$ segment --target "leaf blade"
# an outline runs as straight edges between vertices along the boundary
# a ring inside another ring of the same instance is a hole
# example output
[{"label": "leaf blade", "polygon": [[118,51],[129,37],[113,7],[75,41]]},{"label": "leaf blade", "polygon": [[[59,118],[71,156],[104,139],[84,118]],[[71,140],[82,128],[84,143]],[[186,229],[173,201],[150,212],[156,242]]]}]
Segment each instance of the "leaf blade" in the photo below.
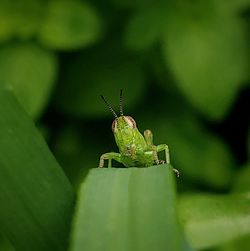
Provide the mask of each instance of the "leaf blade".
[{"label": "leaf blade", "polygon": [[86,250],[117,250],[167,250],[188,250],[187,245],[183,241],[175,213],[175,199],[172,176],[170,166],[164,165],[160,167],[138,168],[124,168],[92,169],[89,175],[80,190],[78,203],[74,220],[70,251],[78,251],[84,246]]},{"label": "leaf blade", "polygon": [[10,92],[0,89],[0,136],[1,140],[0,149],[0,230],[8,238],[17,250],[66,250],[67,237],[69,228],[68,224],[71,213],[73,200],[73,194],[72,189],[66,177],[52,155],[31,121],[23,111],[16,100]]}]

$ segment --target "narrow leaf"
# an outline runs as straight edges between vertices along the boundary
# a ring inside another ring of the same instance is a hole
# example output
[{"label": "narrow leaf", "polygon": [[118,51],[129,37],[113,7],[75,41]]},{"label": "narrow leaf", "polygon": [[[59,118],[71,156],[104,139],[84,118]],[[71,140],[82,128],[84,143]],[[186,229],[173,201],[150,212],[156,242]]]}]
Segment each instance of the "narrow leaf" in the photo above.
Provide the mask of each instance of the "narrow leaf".
[{"label": "narrow leaf", "polygon": [[72,189],[66,177],[50,152],[44,141],[39,134],[31,120],[20,107],[13,95],[7,91],[0,89],[0,230],[9,240],[13,245],[16,250],[34,251],[49,251],[66,250],[68,231],[68,225],[71,213],[73,200]]},{"label": "narrow leaf", "polygon": [[163,165],[158,167],[140,168],[114,168],[92,169],[89,174],[86,180],[82,185],[78,196],[78,200],[74,220],[71,244],[71,251],[78,251],[83,249],[86,251],[95,251],[99,250],[108,251],[140,251],[155,250],[159,251],[168,250],[187,250],[188,248],[182,238],[176,215],[175,206],[175,197],[171,166]]}]

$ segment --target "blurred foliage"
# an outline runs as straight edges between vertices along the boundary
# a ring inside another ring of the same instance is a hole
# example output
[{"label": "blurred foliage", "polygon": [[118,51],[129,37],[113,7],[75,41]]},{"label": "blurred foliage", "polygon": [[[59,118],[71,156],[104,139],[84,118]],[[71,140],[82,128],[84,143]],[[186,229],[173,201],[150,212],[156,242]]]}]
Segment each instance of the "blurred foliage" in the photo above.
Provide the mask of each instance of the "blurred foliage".
[{"label": "blurred foliage", "polygon": [[178,206],[180,218],[185,228],[188,239],[193,246],[199,249],[209,248],[222,243],[225,243],[231,240],[249,234],[250,224],[249,209],[250,203],[249,192],[248,194],[226,195],[197,194],[193,195],[193,194],[181,196],[179,202]]},{"label": "blurred foliage", "polygon": [[45,45],[54,49],[72,49],[85,46],[90,44],[94,41],[96,41],[101,31],[100,27],[101,23],[98,16],[95,12],[93,8],[86,3],[82,3],[79,1],[62,1],[50,1],[48,4],[48,8],[41,26],[38,36],[41,42]]},{"label": "blurred foliage", "polygon": [[[190,223],[195,229],[194,233],[186,228],[189,239],[198,248],[204,247],[213,250],[248,250],[250,231],[247,227],[238,234],[232,234],[243,226],[237,223],[233,212],[239,216],[249,211],[250,147],[250,118],[249,113],[250,85],[249,62],[250,0],[169,0],[109,0],[104,2],[100,0],[89,1],[79,0],[0,0],[0,91],[11,91],[24,109],[37,125],[77,193],[79,184],[84,184],[89,168],[97,167],[100,155],[105,152],[118,151],[111,130],[112,116],[99,96],[104,95],[118,113],[119,89],[124,89],[124,114],[134,117],[141,132],[149,128],[154,132],[154,144],[165,143],[169,145],[172,165],[181,171],[181,178],[177,180],[177,188],[187,206],[187,216],[195,206],[195,214]],[[8,157],[6,147],[13,149],[10,143],[5,140],[7,128],[19,127],[23,119],[22,111],[15,105],[7,103],[0,108],[0,125],[3,131],[0,141],[1,156],[0,162]],[[33,150],[37,135],[27,126],[22,135],[21,131],[9,141],[21,148],[30,144],[29,152]],[[206,228],[215,230],[218,222],[224,235],[224,240],[206,232]],[[7,240],[9,236],[0,238],[0,250],[12,249]],[[10,124],[6,125],[6,114],[17,110],[16,118],[8,120]],[[36,178],[43,169],[39,167],[35,176],[30,172],[30,179]],[[237,211],[234,204],[235,197],[238,204],[244,206]],[[11,186],[9,192],[18,193],[18,187]],[[13,159],[17,159],[26,152],[24,148],[22,154],[13,155]],[[51,166],[44,163],[47,157],[42,162],[46,171]],[[17,174],[21,176],[22,171],[16,164]],[[227,221],[223,221],[223,211],[227,213]],[[196,239],[196,231],[203,237]],[[38,156],[39,148],[31,157]],[[185,211],[178,213],[185,218]],[[33,165],[27,165],[27,173]],[[32,190],[32,181],[27,185]],[[23,139],[24,145],[20,144],[20,137]],[[27,223],[36,225],[34,220]],[[197,192],[203,194],[195,198]],[[228,230],[225,224],[231,224]],[[41,177],[48,178],[44,173]],[[4,198],[8,195],[5,190]],[[32,201],[28,196],[27,202]],[[199,219],[199,226],[195,225]],[[42,147],[41,154],[45,151]],[[200,231],[200,225],[204,231]]]},{"label": "blurred foliage", "polygon": [[24,43],[20,42],[18,43],[11,43],[1,46],[0,51],[0,82],[15,93],[20,102],[21,102],[26,110],[31,116],[36,117],[41,113],[41,111],[46,104],[55,83],[55,79],[57,71],[57,59],[53,53],[42,48],[38,45],[31,43]]},{"label": "blurred foliage", "polygon": [[58,88],[56,99],[58,109],[70,114],[81,117],[83,116],[90,117],[103,116],[104,113],[109,114],[108,110],[99,103],[99,95],[97,95],[97,90],[102,90],[102,94],[106,96],[110,96],[110,103],[117,103],[117,90],[119,90],[119,86],[127,86],[128,82],[132,86],[132,90],[126,88],[126,108],[130,108],[138,102],[143,94],[146,86],[146,81],[145,76],[140,59],[131,53],[124,50],[119,44],[119,42],[111,40],[86,52],[84,51],[80,52],[72,59],[68,61],[69,64],[64,71],[63,78]]}]

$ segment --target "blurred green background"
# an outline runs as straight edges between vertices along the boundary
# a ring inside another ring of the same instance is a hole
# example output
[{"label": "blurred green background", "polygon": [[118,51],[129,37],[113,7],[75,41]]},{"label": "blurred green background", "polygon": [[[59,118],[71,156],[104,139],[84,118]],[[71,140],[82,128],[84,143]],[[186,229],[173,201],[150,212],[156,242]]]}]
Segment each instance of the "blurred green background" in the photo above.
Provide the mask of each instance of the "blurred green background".
[{"label": "blurred green background", "polygon": [[[0,85],[12,91],[29,115],[33,118],[55,156],[76,189],[88,170],[98,166],[99,157],[103,153],[117,150],[111,129],[112,115],[100,98],[100,94],[104,95],[114,108],[118,111],[119,91],[122,87],[124,94],[124,114],[134,117],[141,132],[149,128],[154,132],[154,144],[165,143],[169,145],[172,165],[181,171],[181,178],[177,183],[179,193],[195,192],[231,193],[250,190],[250,125],[249,106],[250,94],[249,34],[250,0],[168,0],[110,0],[104,1],[46,0],[0,0]],[[215,250],[246,250],[250,241],[248,237],[238,244],[232,242]]]}]

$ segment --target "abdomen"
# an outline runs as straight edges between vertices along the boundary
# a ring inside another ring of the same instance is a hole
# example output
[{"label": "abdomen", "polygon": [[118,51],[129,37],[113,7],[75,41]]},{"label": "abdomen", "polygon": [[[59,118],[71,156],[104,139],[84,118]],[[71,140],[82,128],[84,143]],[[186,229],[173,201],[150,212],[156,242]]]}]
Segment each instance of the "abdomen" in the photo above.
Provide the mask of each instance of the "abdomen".
[{"label": "abdomen", "polygon": [[144,154],[136,155],[135,154],[134,158],[127,156],[123,156],[122,161],[123,165],[127,167],[146,167],[151,166],[155,164],[155,162],[153,158],[153,155],[149,154],[142,153]]}]

